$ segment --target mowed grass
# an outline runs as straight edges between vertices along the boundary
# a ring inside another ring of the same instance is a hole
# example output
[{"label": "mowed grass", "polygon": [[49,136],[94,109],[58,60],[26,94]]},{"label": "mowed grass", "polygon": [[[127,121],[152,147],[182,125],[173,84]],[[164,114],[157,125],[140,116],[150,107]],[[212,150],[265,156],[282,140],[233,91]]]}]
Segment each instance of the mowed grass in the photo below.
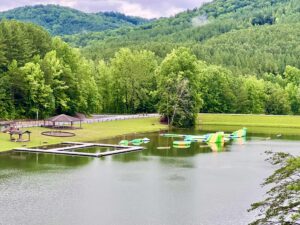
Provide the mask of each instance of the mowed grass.
[{"label": "mowed grass", "polygon": [[[7,151],[15,148],[22,147],[34,147],[39,146],[45,144],[57,144],[66,141],[82,142],[97,141],[103,139],[131,133],[144,132],[158,131],[162,129],[166,129],[167,127],[158,123],[158,118],[147,118],[143,119],[137,119],[117,121],[106,122],[100,123],[87,124],[83,124],[83,129],[71,131],[69,132],[73,132],[77,135],[74,137],[65,138],[51,137],[45,136],[41,134],[44,131],[50,130],[43,128],[39,127],[33,128],[23,128],[22,131],[28,130],[32,132],[31,137],[31,141],[26,143],[21,143],[11,142],[9,139],[9,134],[0,133],[0,152]],[[27,138],[26,134],[24,137]]]},{"label": "mowed grass", "polygon": [[220,130],[228,132],[233,131],[242,127],[247,127],[250,133],[275,134],[296,135],[300,135],[300,116],[285,116],[263,115],[245,115],[223,114],[199,114],[199,123],[203,130],[211,131]]},{"label": "mowed grass", "polygon": [[244,126],[267,127],[290,128],[300,128],[300,116],[284,116],[262,115],[244,115],[222,114],[199,114],[199,123],[205,125],[221,125],[240,126]]}]

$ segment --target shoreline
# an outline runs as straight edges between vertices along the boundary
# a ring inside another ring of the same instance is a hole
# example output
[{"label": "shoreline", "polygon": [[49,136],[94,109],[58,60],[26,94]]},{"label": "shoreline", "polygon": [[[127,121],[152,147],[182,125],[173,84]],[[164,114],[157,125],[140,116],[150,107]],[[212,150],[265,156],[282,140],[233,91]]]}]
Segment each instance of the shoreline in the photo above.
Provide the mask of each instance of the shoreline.
[{"label": "shoreline", "polygon": [[58,144],[62,142],[70,141],[75,142],[89,142],[98,141],[111,138],[113,137],[131,134],[137,133],[152,132],[159,131],[167,128],[167,126],[160,124],[158,118],[144,118],[140,119],[133,119],[123,120],[104,122],[89,124],[84,124],[83,129],[77,130],[67,130],[76,134],[76,136],[67,138],[43,136],[41,133],[50,129],[40,127],[26,128],[21,129],[32,131],[31,142],[26,142],[22,143],[12,142],[9,139],[9,134],[1,133],[0,136],[0,153],[12,152],[14,148],[27,147],[35,147],[45,145]]},{"label": "shoreline", "polygon": [[[68,138],[49,137],[41,135],[42,132],[49,130],[50,129],[40,127],[22,128],[22,130],[28,130],[32,132],[31,142],[23,143],[10,142],[8,134],[0,133],[0,154],[11,152],[15,148],[24,147],[35,147],[44,145],[57,144],[67,141],[80,142],[90,142],[103,140],[119,136],[137,133],[153,132],[167,129],[167,125],[160,124],[157,118],[141,118],[137,119],[132,119],[111,121],[96,123],[84,124],[82,130],[70,130],[70,132],[74,132],[77,136]],[[282,115],[259,115],[249,114],[245,115],[241,114],[199,114],[198,122],[197,126],[206,131],[220,130],[225,131],[233,131],[238,127],[248,127],[249,133],[266,134],[300,135],[300,116]]]}]

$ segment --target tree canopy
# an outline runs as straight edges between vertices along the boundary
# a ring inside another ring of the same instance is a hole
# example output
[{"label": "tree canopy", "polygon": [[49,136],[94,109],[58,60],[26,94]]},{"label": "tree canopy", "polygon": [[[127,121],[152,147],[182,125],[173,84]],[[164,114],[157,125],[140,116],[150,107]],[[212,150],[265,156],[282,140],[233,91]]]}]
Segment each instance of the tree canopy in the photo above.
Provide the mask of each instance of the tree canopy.
[{"label": "tree canopy", "polygon": [[98,31],[111,30],[116,29],[122,27],[129,27],[139,25],[148,22],[148,20],[142,18],[129,16],[120,13],[114,12],[85,13],[71,8],[54,5],[37,5],[31,6],[22,7],[14,9],[4,12],[0,12],[0,19],[6,19],[10,20],[13,19],[28,22],[34,23],[43,27],[48,30],[51,34],[56,35],[66,35],[90,32],[91,31]]},{"label": "tree canopy", "polygon": [[174,50],[169,55],[168,54],[158,69],[158,92],[159,96],[158,111],[167,118],[168,123],[173,126],[180,127],[190,127],[195,125],[196,121],[197,115],[201,107],[202,100],[198,91],[199,83],[199,78],[198,73],[199,67],[196,56],[191,53],[187,48],[181,48]]},{"label": "tree canopy", "polygon": [[0,118],[15,118],[34,117],[37,112],[43,117],[48,116],[54,113],[66,113],[73,114],[79,111],[86,113],[99,112],[101,107],[99,100],[99,91],[95,81],[93,70],[94,67],[92,62],[83,58],[78,50],[72,48],[58,38],[53,39],[46,31],[35,25],[22,23],[15,21],[2,21],[0,24],[0,39],[2,43],[1,53],[2,59],[0,75],[1,105],[2,109],[0,112]]},{"label": "tree canopy", "polygon": [[286,153],[268,153],[273,155],[268,159],[272,164],[280,167],[269,177],[266,180],[263,184],[263,186],[271,186],[270,190],[267,193],[267,198],[260,202],[253,204],[251,210],[259,211],[258,219],[251,223],[251,225],[277,224],[286,225],[295,225],[300,224],[300,157],[295,157]]}]

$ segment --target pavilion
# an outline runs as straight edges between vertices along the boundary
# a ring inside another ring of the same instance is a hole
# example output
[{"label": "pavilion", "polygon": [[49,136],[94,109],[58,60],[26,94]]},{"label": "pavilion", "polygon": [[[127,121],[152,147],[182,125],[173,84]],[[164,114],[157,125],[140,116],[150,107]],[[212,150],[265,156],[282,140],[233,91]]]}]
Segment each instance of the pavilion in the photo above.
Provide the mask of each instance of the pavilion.
[{"label": "pavilion", "polygon": [[[78,118],[69,116],[64,114],[62,114],[60,115],[46,119],[45,121],[44,119],[44,125],[45,127],[49,127],[57,129],[81,129],[82,127],[82,120]],[[80,125],[80,127],[76,127],[73,125],[77,123],[81,124]],[[50,122],[50,126],[49,124]]]},{"label": "pavilion", "polygon": [[[24,132],[18,129],[13,129],[15,130],[12,130],[9,132],[10,136],[10,140],[13,142],[28,142],[30,141],[31,131],[24,131]],[[23,135],[26,134],[28,135],[28,138],[27,139],[23,139]],[[13,137],[16,135],[19,137],[17,138]]]}]

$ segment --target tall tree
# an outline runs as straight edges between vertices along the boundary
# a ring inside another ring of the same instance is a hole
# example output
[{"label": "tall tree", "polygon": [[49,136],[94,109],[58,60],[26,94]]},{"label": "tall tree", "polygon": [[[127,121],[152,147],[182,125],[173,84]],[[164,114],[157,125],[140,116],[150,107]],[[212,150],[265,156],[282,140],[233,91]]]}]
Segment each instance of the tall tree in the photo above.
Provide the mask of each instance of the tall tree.
[{"label": "tall tree", "polygon": [[236,98],[234,91],[234,84],[236,81],[235,77],[232,75],[230,71],[218,66],[205,66],[200,69],[200,86],[199,91],[201,94],[203,101],[204,101],[202,110],[203,112],[226,113],[231,113],[235,112]]},{"label": "tall tree", "polygon": [[240,112],[247,113],[253,113],[255,114],[260,113],[264,113],[265,111],[265,106],[264,104],[266,95],[265,94],[264,85],[264,81],[262,80],[258,80],[256,77],[252,76],[248,76],[250,77],[243,78],[242,86],[240,90],[241,94],[237,99],[238,103],[242,106],[239,110]]},{"label": "tall tree", "polygon": [[26,115],[33,117],[37,113],[43,117],[51,115],[54,110],[54,102],[55,100],[52,94],[52,90],[50,86],[45,83],[44,74],[41,69],[39,64],[28,63],[20,69],[24,79],[24,89],[26,94],[26,98],[24,100],[25,105],[27,109]]},{"label": "tall tree", "polygon": [[41,67],[42,72],[43,70],[45,80],[45,84],[49,85],[51,87],[55,101],[55,108],[57,113],[66,112],[68,109],[68,104],[70,100],[70,98],[67,94],[67,89],[68,91],[69,87],[65,80],[63,80],[63,73],[64,67],[60,59],[58,59],[57,54],[55,50],[48,52],[43,59],[39,62]]},{"label": "tall tree", "polygon": [[111,68],[112,82],[113,82],[112,86],[116,100],[117,105],[115,107],[115,112],[128,113],[144,112],[149,110],[153,110],[153,105],[151,105],[152,96],[150,92],[156,90],[155,75],[155,71],[157,64],[155,56],[152,52],[148,51],[132,51],[129,49],[121,49],[115,56],[111,61]]},{"label": "tall tree", "polygon": [[196,121],[197,115],[201,107],[202,101],[200,96],[197,90],[199,85],[199,73],[198,62],[195,56],[191,53],[189,49],[184,48],[180,48],[172,51],[164,60],[158,70],[158,79],[159,81],[158,92],[160,96],[158,107],[159,113],[168,119],[170,125],[178,127],[190,127],[195,125]]},{"label": "tall tree", "polygon": [[269,114],[273,114],[282,115],[289,114],[291,109],[290,107],[290,103],[288,98],[288,94],[286,92],[279,84],[269,82],[265,82],[265,91],[266,95],[265,102],[265,113]]}]

